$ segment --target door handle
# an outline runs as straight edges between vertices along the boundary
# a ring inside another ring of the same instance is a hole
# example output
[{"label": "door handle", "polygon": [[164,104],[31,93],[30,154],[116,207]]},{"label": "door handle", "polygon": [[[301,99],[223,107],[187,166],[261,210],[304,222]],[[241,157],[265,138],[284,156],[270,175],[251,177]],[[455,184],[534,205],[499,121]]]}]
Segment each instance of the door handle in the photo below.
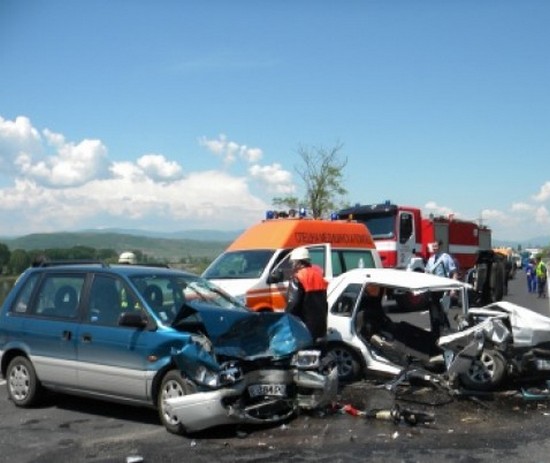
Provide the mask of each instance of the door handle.
[{"label": "door handle", "polygon": [[86,333],[82,335],[82,341],[85,342],[90,343],[92,340],[92,335],[88,333]]},{"label": "door handle", "polygon": [[66,341],[70,341],[72,338],[72,332],[68,330],[63,330],[62,333],[62,340]]}]

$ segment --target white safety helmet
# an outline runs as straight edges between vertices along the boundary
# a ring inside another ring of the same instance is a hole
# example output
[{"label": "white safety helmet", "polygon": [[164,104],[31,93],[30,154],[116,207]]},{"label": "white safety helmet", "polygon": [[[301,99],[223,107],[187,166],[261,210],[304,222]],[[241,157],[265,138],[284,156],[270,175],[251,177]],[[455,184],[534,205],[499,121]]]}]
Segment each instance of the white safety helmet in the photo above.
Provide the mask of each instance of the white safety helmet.
[{"label": "white safety helmet", "polygon": [[304,247],[300,247],[293,249],[290,255],[290,261],[308,260],[311,258],[310,257],[308,249]]},{"label": "white safety helmet", "polygon": [[137,264],[137,260],[136,255],[132,252],[124,252],[120,254],[118,262],[120,264],[128,264],[133,265]]}]

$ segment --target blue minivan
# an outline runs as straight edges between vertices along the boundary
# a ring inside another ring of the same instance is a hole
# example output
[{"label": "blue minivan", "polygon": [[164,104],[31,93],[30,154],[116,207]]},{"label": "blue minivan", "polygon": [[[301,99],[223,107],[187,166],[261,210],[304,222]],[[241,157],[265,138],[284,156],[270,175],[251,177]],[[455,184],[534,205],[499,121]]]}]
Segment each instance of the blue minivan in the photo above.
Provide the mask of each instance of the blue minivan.
[{"label": "blue minivan", "polygon": [[39,401],[44,389],[157,408],[161,421],[170,433],[192,432],[222,424],[277,422],[288,418],[300,408],[314,408],[330,402],[336,393],[337,377],[335,368],[322,360],[321,352],[313,348],[308,329],[295,317],[280,313],[254,313],[203,277],[175,269],[151,266],[47,262],[23,272],[0,309],[0,372],[6,378],[9,398],[18,407],[31,407]]}]

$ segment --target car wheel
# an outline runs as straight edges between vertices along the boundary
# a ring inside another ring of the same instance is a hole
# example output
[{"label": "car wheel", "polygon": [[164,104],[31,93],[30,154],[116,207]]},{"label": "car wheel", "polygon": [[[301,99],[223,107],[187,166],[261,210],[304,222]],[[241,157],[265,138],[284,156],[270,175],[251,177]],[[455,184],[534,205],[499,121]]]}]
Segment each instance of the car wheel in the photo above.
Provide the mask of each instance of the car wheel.
[{"label": "car wheel", "polygon": [[29,407],[35,404],[39,401],[41,393],[41,386],[36,374],[35,370],[31,362],[27,357],[19,356],[13,359],[9,364],[6,374],[8,394],[10,398],[16,406],[23,407]]},{"label": "car wheel", "polygon": [[338,379],[342,382],[349,382],[355,380],[359,374],[361,366],[354,352],[349,348],[341,344],[333,344],[328,347],[327,356],[331,356],[333,361],[336,363],[338,371]]},{"label": "car wheel", "polygon": [[168,412],[165,406],[166,399],[180,397],[190,394],[196,391],[195,387],[177,370],[169,370],[163,378],[161,384],[157,399],[157,403],[160,419],[162,423],[170,433],[181,434],[185,433],[185,429],[177,416]]},{"label": "car wheel", "polygon": [[467,373],[461,374],[460,379],[461,383],[467,388],[480,391],[488,391],[496,388],[504,380],[506,369],[506,360],[500,352],[493,350],[483,350],[479,358],[474,360]]}]

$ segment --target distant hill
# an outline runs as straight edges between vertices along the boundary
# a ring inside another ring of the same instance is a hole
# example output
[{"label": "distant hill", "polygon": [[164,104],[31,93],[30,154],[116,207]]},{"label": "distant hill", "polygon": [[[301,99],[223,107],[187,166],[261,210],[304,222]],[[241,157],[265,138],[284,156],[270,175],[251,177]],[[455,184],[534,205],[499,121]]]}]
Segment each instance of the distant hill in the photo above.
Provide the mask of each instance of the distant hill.
[{"label": "distant hill", "polygon": [[494,247],[510,247],[516,249],[518,245],[521,245],[522,249],[527,248],[535,247],[540,248],[544,248],[550,246],[550,236],[541,236],[526,240],[519,241],[503,240],[494,240]]},{"label": "distant hill", "polygon": [[[23,249],[27,251],[56,248],[70,248],[76,246],[86,246],[98,249],[113,249],[119,253],[126,250],[138,250],[150,257],[175,262],[184,257],[215,259],[243,230],[228,231],[208,230],[193,230],[164,233],[129,229],[114,229],[86,230],[75,232],[60,232],[31,234],[19,237],[0,237],[0,242],[5,243],[11,250],[18,249]],[[519,244],[522,248],[535,247],[546,247],[550,245],[550,236],[521,241],[499,240],[494,240],[494,247],[511,247],[516,249]]]},{"label": "distant hill", "polygon": [[241,234],[243,230],[223,231],[207,229],[201,230],[201,229],[177,231],[175,232],[159,232],[135,229],[128,229],[109,228],[105,229],[82,230],[83,233],[113,233],[117,234],[170,239],[186,239],[204,241],[209,241],[232,242],[237,236]]},{"label": "distant hill", "polygon": [[[178,261],[184,257],[204,257],[212,260],[225,249],[237,234],[232,235],[221,233],[219,235],[203,233],[201,239],[181,238],[173,238],[146,236],[128,233],[118,233],[103,230],[101,231],[67,232],[32,234],[14,238],[4,238],[0,240],[7,245],[10,250],[23,249],[27,251],[57,248],[70,248],[76,246],[85,246],[97,249],[114,249],[119,253],[126,250],[138,250],[148,256],[173,262]],[[215,236],[219,239],[207,239]]]}]

